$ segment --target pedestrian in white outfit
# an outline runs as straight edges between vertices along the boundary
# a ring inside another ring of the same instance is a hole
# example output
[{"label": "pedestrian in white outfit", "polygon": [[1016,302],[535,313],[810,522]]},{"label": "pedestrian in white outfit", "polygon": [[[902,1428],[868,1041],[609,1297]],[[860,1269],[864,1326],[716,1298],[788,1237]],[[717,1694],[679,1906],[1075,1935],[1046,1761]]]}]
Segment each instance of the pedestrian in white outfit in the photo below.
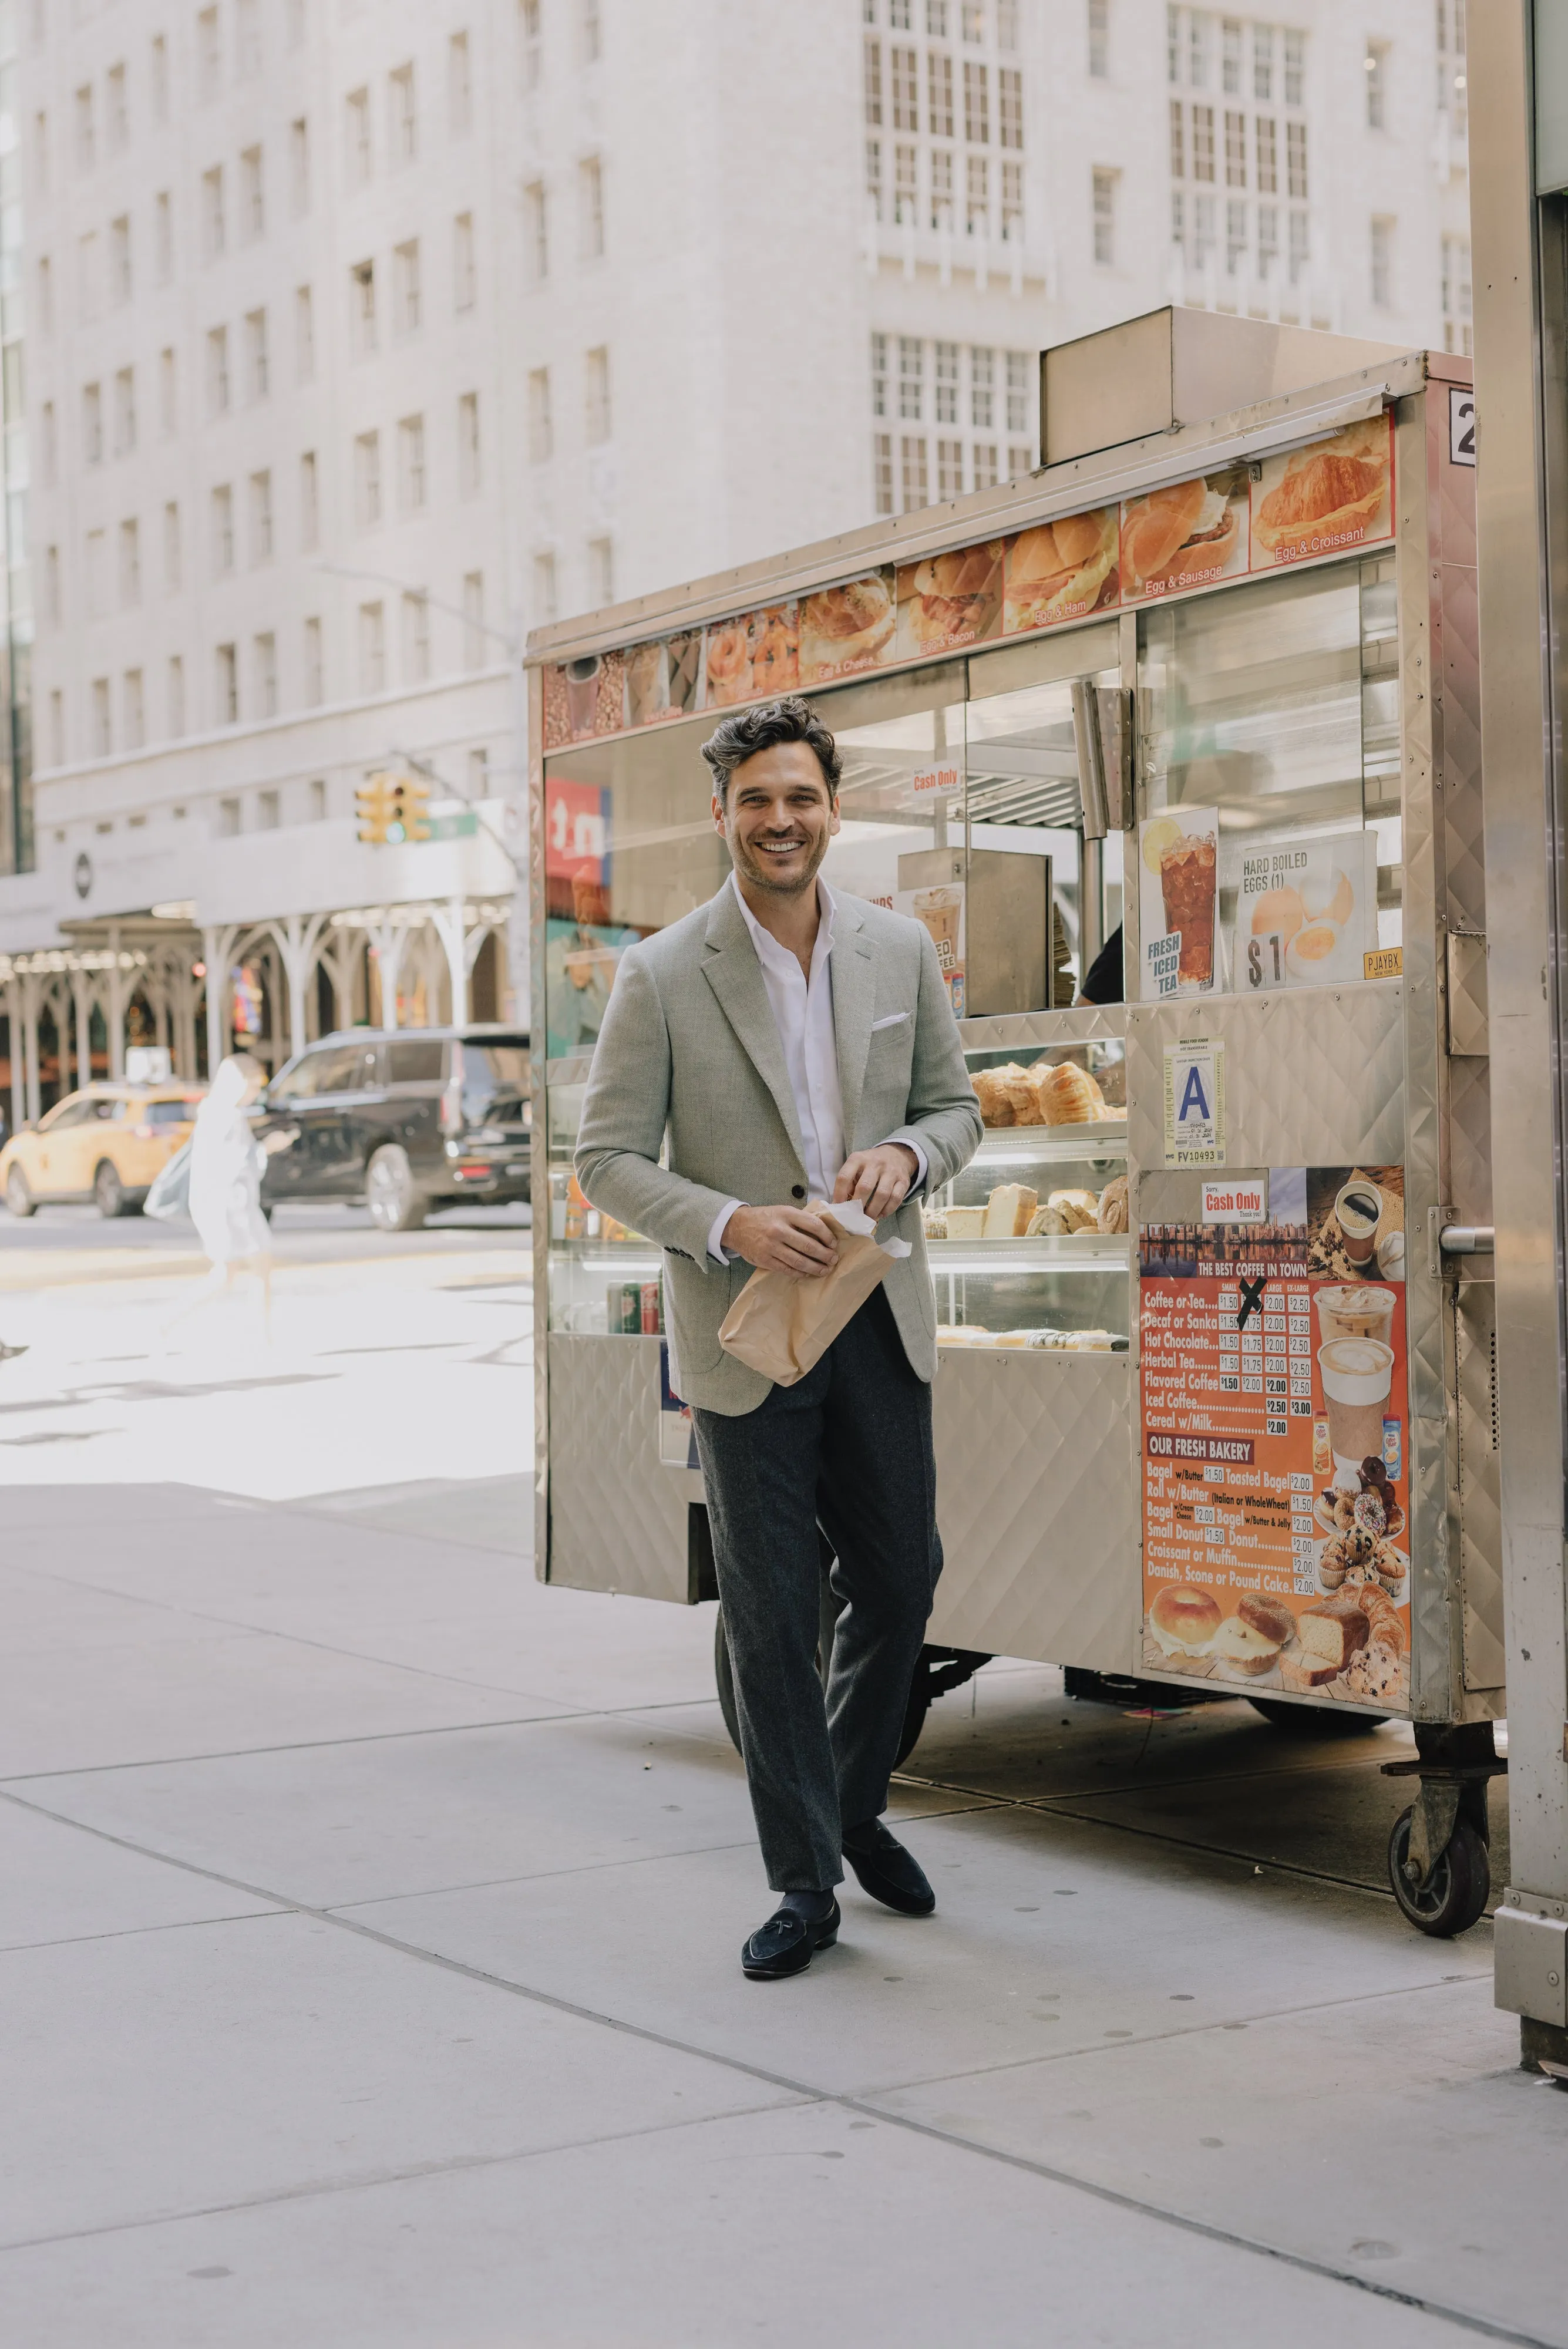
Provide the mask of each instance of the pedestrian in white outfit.
[{"label": "pedestrian in white outfit", "polygon": [[246,1111],[265,1084],[265,1071],[249,1055],[224,1058],[197,1113],[191,1148],[189,1212],[213,1270],[202,1291],[175,1318],[176,1322],[218,1289],[231,1288],[239,1271],[254,1272],[262,1282],[265,1315],[270,1327],[271,1242],[268,1226],[260,1206],[260,1184],[266,1154],[256,1139]]}]

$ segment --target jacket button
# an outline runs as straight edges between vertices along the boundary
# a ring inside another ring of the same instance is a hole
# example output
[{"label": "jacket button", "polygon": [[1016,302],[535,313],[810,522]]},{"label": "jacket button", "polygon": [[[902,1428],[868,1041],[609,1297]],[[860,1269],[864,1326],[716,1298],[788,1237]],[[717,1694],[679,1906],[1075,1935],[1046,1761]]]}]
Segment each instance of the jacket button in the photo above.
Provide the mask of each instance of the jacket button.
[{"label": "jacket button", "polygon": [[798,1184],[792,1186],[791,1193],[792,1197],[797,1200],[802,1199],[805,1196],[805,1190],[804,1185]]}]

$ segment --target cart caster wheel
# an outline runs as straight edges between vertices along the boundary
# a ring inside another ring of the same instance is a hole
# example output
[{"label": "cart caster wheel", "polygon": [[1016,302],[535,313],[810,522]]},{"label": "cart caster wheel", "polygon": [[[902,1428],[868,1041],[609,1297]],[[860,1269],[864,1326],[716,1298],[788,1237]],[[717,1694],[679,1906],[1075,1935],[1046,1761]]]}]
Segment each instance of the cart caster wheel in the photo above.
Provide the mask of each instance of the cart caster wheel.
[{"label": "cart caster wheel", "polygon": [[[722,1605],[715,1619],[714,1661],[716,1691],[724,1725],[737,1751],[742,1750],[732,1672]],[[925,1725],[933,1697],[924,1650],[916,1668],[894,1767],[901,1767],[912,1751]],[[831,1652],[831,1630],[825,1624],[825,1637],[817,1657],[818,1672],[825,1682]]]},{"label": "cart caster wheel", "polygon": [[1406,1871],[1413,1865],[1408,1858],[1413,1807],[1403,1812],[1392,1828],[1388,1848],[1388,1874],[1397,1902],[1409,1921],[1426,1935],[1451,1939],[1472,1926],[1483,1914],[1490,1889],[1488,1844],[1468,1819],[1459,1818],[1426,1886],[1418,1889]]}]

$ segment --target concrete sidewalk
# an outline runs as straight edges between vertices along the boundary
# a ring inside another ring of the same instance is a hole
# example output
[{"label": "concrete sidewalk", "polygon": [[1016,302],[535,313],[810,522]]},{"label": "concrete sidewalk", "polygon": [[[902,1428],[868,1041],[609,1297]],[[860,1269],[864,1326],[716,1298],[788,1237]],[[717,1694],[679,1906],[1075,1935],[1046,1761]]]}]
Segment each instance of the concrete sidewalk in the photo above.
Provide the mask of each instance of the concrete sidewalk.
[{"label": "concrete sidewalk", "polygon": [[936,1710],[894,1806],[940,1889],[935,1920],[901,1920],[846,1891],[844,1943],[794,1984],[744,1984],[738,1943],[767,1909],[741,1774],[711,1699],[711,1615],[542,1589],[501,1543],[510,1496],[491,1480],[463,1532],[464,1496],[359,1495],[280,1506],[177,1486],[15,1486],[5,1493],[0,1728],[0,2026],[8,2044],[0,2338],[28,2349],[729,2349],[743,2339],[891,2344],[1200,2344],[1255,2333],[1278,2349],[1491,2339],[1568,2345],[1560,2237],[1568,2096],[1516,2070],[1516,2024],[1491,2008],[1490,1926],[1447,1944],[1410,1933],[1387,1894],[1381,1846],[1404,1797],[1376,1766],[1407,1743],[1396,1729],[1324,1743],[1281,1735],[1239,1702],[1151,1722],[1064,1701],[1056,1673],[999,1663]]}]

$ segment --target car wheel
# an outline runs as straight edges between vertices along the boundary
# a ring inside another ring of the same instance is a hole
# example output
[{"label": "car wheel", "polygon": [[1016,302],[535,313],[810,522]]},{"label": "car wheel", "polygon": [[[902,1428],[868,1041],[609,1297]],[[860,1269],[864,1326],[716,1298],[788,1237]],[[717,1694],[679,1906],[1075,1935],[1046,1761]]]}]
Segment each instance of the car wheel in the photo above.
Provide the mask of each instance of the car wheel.
[{"label": "car wheel", "polygon": [[124,1188],[117,1171],[109,1161],[100,1163],[95,1173],[93,1185],[94,1201],[100,1217],[110,1219],[121,1216],[129,1211],[129,1205]]},{"label": "car wheel", "polygon": [[368,1166],[366,1201],[373,1224],[387,1232],[403,1232],[422,1226],[429,1204],[417,1190],[406,1152],[398,1144],[387,1144],[374,1152]]},{"label": "car wheel", "polygon": [[7,1174],[5,1187],[5,1202],[8,1211],[13,1217],[19,1219],[29,1218],[36,1211],[36,1204],[22,1168],[14,1164]]}]

